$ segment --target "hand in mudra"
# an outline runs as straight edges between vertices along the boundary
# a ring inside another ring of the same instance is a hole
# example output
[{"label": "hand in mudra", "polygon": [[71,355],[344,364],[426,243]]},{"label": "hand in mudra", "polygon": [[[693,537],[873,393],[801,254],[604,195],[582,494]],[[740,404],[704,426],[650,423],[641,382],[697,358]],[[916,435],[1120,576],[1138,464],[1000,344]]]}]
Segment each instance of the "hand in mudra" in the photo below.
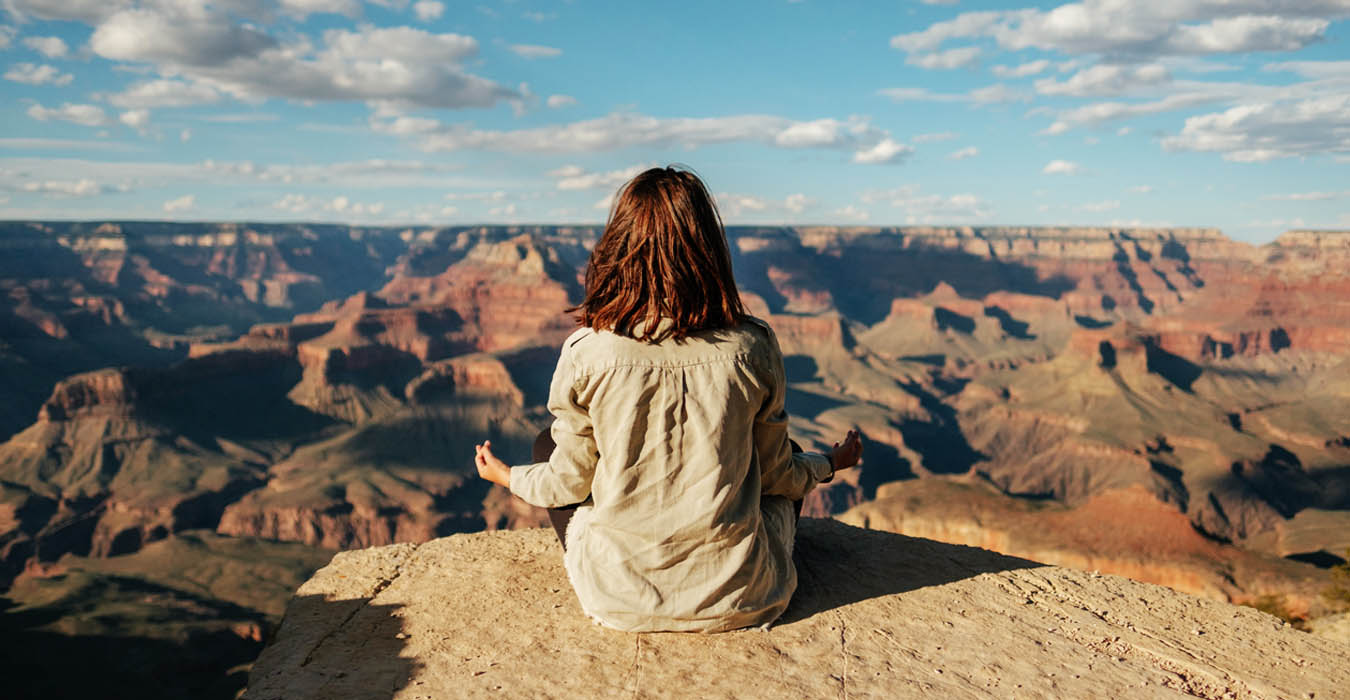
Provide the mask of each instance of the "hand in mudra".
[{"label": "hand in mudra", "polygon": [[850,430],[842,443],[835,443],[828,456],[833,470],[837,471],[855,466],[859,463],[862,452],[862,446],[860,434],[857,430]]},{"label": "hand in mudra", "polygon": [[504,487],[509,488],[510,484],[510,467],[492,453],[489,441],[485,441],[481,444],[475,445],[476,454],[475,461],[479,475],[486,480]]}]

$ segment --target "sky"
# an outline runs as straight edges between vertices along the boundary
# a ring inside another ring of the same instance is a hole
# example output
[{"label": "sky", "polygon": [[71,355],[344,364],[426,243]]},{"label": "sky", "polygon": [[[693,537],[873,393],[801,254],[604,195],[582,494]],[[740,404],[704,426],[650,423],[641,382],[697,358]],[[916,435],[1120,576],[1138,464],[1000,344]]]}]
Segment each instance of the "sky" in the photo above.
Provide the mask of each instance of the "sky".
[{"label": "sky", "polygon": [[1292,228],[1350,229],[1350,0],[1085,0],[1078,3],[975,0],[599,2],[588,0],[0,0],[0,219],[318,221],[359,224],[602,223],[617,186],[647,166],[684,163],[706,179],[728,224],[1212,226],[1237,239],[1261,244]]}]

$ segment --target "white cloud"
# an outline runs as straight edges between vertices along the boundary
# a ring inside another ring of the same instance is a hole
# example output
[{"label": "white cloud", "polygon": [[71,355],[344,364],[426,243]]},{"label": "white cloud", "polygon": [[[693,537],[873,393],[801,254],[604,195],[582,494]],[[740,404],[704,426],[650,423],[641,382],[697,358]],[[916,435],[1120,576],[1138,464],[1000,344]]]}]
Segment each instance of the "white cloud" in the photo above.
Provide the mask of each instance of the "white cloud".
[{"label": "white cloud", "polygon": [[887,132],[872,126],[862,117],[844,120],[826,119],[803,122],[767,115],[739,115],[703,118],[662,118],[630,113],[613,113],[596,119],[513,130],[480,130],[464,124],[443,124],[433,119],[402,117],[387,120],[371,119],[371,125],[377,132],[418,136],[424,150],[433,152],[463,150],[551,153],[597,152],[639,146],[672,145],[690,148],[712,144],[734,142],[758,142],[782,148],[819,148],[848,151],[855,154],[854,162],[873,163],[903,157],[911,148],[895,142]]},{"label": "white cloud", "polygon": [[854,152],[853,162],[863,164],[879,164],[898,163],[913,152],[913,148],[889,138],[884,138],[872,147]]},{"label": "white cloud", "polygon": [[1035,81],[1035,86],[1038,93],[1045,95],[1059,95],[1080,97],[1117,95],[1141,86],[1154,86],[1171,80],[1171,75],[1163,65],[1155,63],[1139,65],[1121,65],[1101,64],[1079,71],[1063,82],[1049,78]]},{"label": "white cloud", "polygon": [[576,166],[564,166],[548,174],[559,178],[556,183],[557,190],[579,190],[601,188],[612,188],[628,181],[638,174],[651,167],[650,165],[635,165],[627,168],[605,172],[588,172]]},{"label": "white cloud", "polygon": [[102,109],[94,105],[65,103],[60,108],[47,108],[39,104],[32,105],[27,111],[28,116],[39,121],[66,121],[90,127],[104,126],[109,123],[106,115]]},{"label": "white cloud", "polygon": [[121,10],[98,25],[90,39],[90,48],[105,59],[150,64],[166,79],[188,80],[244,100],[255,101],[271,97],[308,101],[355,101],[382,102],[388,105],[449,108],[482,107],[524,98],[519,92],[466,72],[462,64],[478,52],[478,43],[471,37],[454,34],[435,34],[411,27],[380,28],[362,24],[357,30],[331,29],[323,32],[318,41],[296,34],[281,43],[254,24],[238,23],[214,6],[199,6],[189,3]]},{"label": "white cloud", "polygon": [[815,200],[803,193],[795,193],[787,196],[784,201],[784,208],[793,213],[801,213],[807,208],[815,204]]},{"label": "white cloud", "polygon": [[1076,175],[1081,173],[1081,166],[1074,162],[1063,160],[1052,160],[1043,167],[1042,173],[1052,175],[1056,174],[1069,175]]},{"label": "white cloud", "polygon": [[547,106],[552,109],[557,109],[577,104],[577,99],[569,95],[559,94],[549,95],[546,101]]},{"label": "white cloud", "polygon": [[35,36],[25,38],[22,43],[27,47],[41,54],[49,59],[61,58],[68,54],[69,48],[65,41],[58,37],[52,36]]},{"label": "white cloud", "polygon": [[1330,22],[1324,17],[1350,14],[1346,0],[1172,0],[1166,4],[1117,0],[1084,0],[1048,9],[966,12],[918,31],[893,36],[891,46],[911,53],[936,51],[947,41],[990,36],[1004,49],[1017,50],[1033,48],[1075,54],[1097,54],[1131,56],[1191,55],[1294,50],[1322,39]]},{"label": "white cloud", "polygon": [[1136,185],[1128,188],[1128,192],[1136,194],[1148,194],[1154,192],[1154,187],[1150,185]]},{"label": "white cloud", "polygon": [[846,206],[836,209],[831,213],[837,217],[853,221],[867,221],[870,217],[870,212],[853,205],[846,205]]},{"label": "white cloud", "polygon": [[66,20],[78,21],[93,24],[113,13],[130,5],[129,0],[3,0],[3,8],[14,18],[21,22],[34,18],[41,19]]},{"label": "white cloud", "polygon": [[40,65],[29,63],[15,63],[3,74],[4,79],[9,81],[32,85],[52,84],[60,86],[69,84],[73,79],[73,75],[68,73],[63,74],[53,66],[44,64]]},{"label": "white cloud", "polygon": [[1188,117],[1181,132],[1163,140],[1164,149],[1175,150],[1218,152],[1226,160],[1241,162],[1261,162],[1279,158],[1350,152],[1350,92],[1306,99],[1277,102],[1260,102],[1240,105],[1221,112]]},{"label": "white cloud", "polygon": [[223,176],[283,184],[333,184],[355,188],[378,188],[404,186],[442,186],[447,184],[446,174],[457,169],[455,165],[404,160],[372,159],[307,165],[289,164],[259,165],[249,161],[227,162],[207,160],[194,167],[200,172],[216,177]]},{"label": "white cloud", "polygon": [[217,102],[220,98],[220,94],[209,86],[202,83],[190,83],[179,80],[159,79],[135,83],[122,91],[108,96],[107,100],[115,106],[126,108],[147,108],[182,107]]},{"label": "white cloud", "polygon": [[977,156],[979,152],[978,148],[974,146],[969,146],[953,152],[948,155],[948,158],[954,160],[961,160]]},{"label": "white cloud", "polygon": [[439,18],[443,15],[445,7],[443,3],[435,0],[421,0],[418,2],[414,3],[412,7],[415,15],[420,21],[426,22],[434,20]]},{"label": "white cloud", "polygon": [[972,66],[977,62],[980,54],[980,48],[971,46],[956,48],[950,50],[919,54],[910,54],[906,59],[906,64],[913,65],[926,69],[954,69]]},{"label": "white cloud", "polygon": [[190,210],[195,206],[195,195],[189,194],[164,202],[162,206],[163,210],[167,213],[172,213]]},{"label": "white cloud", "polygon": [[1162,99],[1149,102],[1106,102],[1094,103],[1060,112],[1055,121],[1041,133],[1050,135],[1063,133],[1073,128],[1085,125],[1094,125],[1109,121],[1117,120],[1187,108],[1218,100],[1221,96],[1211,93],[1193,92],[1174,94]]},{"label": "white cloud", "polygon": [[356,0],[279,0],[279,4],[283,13],[302,20],[312,14],[336,14],[354,17],[360,14],[360,6]]},{"label": "white cloud", "polygon": [[1016,66],[996,65],[992,67],[992,71],[996,76],[1013,78],[1024,77],[1038,74],[1046,70],[1051,65],[1049,60],[1041,59],[1020,64]]},{"label": "white cloud", "polygon": [[723,192],[715,195],[718,208],[723,217],[728,220],[783,221],[803,212],[816,204],[815,200],[802,193],[790,194],[781,200],[771,199],[753,195]]},{"label": "white cloud", "polygon": [[910,139],[915,143],[924,143],[945,141],[954,139],[958,137],[958,132],[942,132],[926,133],[915,135]]},{"label": "white cloud", "polygon": [[143,131],[150,121],[150,114],[149,110],[143,109],[137,109],[124,112],[119,116],[119,121],[123,124],[139,131]]},{"label": "white cloud", "polygon": [[0,25],[0,50],[8,49],[10,46],[15,33],[15,31],[12,27],[5,25]]},{"label": "white cloud", "polygon": [[186,143],[191,140],[193,133],[191,129],[186,128],[181,131],[179,136],[181,142]]},{"label": "white cloud", "polygon": [[70,181],[52,181],[30,182],[24,183],[21,188],[24,192],[47,194],[53,196],[76,197],[92,197],[111,190],[108,186],[101,185],[92,179],[84,179]]},{"label": "white cloud", "polygon": [[877,91],[878,95],[890,98],[896,102],[916,101],[927,102],[950,103],[966,102],[978,105],[997,104],[1031,100],[1030,95],[1000,83],[996,83],[983,87],[974,89],[966,93],[955,93],[935,92],[925,88],[914,87],[892,88],[884,88]]},{"label": "white cloud", "polygon": [[272,208],[293,214],[320,213],[331,213],[353,218],[370,218],[377,217],[385,211],[385,205],[381,202],[370,203],[355,201],[344,195],[339,195],[330,199],[313,197],[295,193],[290,193],[273,203]]},{"label": "white cloud", "polygon": [[563,50],[556,48],[547,46],[520,44],[515,44],[507,47],[513,52],[522,57],[527,59],[548,58],[553,58],[561,55]]}]

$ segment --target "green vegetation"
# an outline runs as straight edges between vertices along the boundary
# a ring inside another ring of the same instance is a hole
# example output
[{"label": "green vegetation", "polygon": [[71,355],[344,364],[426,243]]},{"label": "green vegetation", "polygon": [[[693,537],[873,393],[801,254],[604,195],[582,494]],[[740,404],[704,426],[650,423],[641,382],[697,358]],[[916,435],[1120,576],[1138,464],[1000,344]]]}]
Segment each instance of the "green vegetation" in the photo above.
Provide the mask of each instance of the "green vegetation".
[{"label": "green vegetation", "polygon": [[1331,571],[1332,583],[1323,593],[1324,597],[1333,605],[1343,610],[1350,607],[1350,548],[1345,551],[1345,562],[1333,567]]}]

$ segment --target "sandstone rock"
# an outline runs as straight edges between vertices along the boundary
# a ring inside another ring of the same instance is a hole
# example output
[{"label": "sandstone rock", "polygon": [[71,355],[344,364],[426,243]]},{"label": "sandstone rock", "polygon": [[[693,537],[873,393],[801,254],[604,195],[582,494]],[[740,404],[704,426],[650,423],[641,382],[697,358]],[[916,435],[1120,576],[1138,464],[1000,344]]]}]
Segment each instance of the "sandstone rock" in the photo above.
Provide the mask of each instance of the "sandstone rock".
[{"label": "sandstone rock", "polygon": [[619,633],[589,623],[580,611],[563,572],[556,538],[547,530],[459,535],[416,546],[401,545],[341,554],[299,589],[274,640],[255,664],[245,696],[254,700],[319,698],[546,697],[990,697],[1224,698],[1335,697],[1350,683],[1345,644],[1296,631],[1270,615],[1115,577],[1044,566],[980,550],[804,519],[797,548],[801,585],[785,617],[770,627],[713,635]]}]

